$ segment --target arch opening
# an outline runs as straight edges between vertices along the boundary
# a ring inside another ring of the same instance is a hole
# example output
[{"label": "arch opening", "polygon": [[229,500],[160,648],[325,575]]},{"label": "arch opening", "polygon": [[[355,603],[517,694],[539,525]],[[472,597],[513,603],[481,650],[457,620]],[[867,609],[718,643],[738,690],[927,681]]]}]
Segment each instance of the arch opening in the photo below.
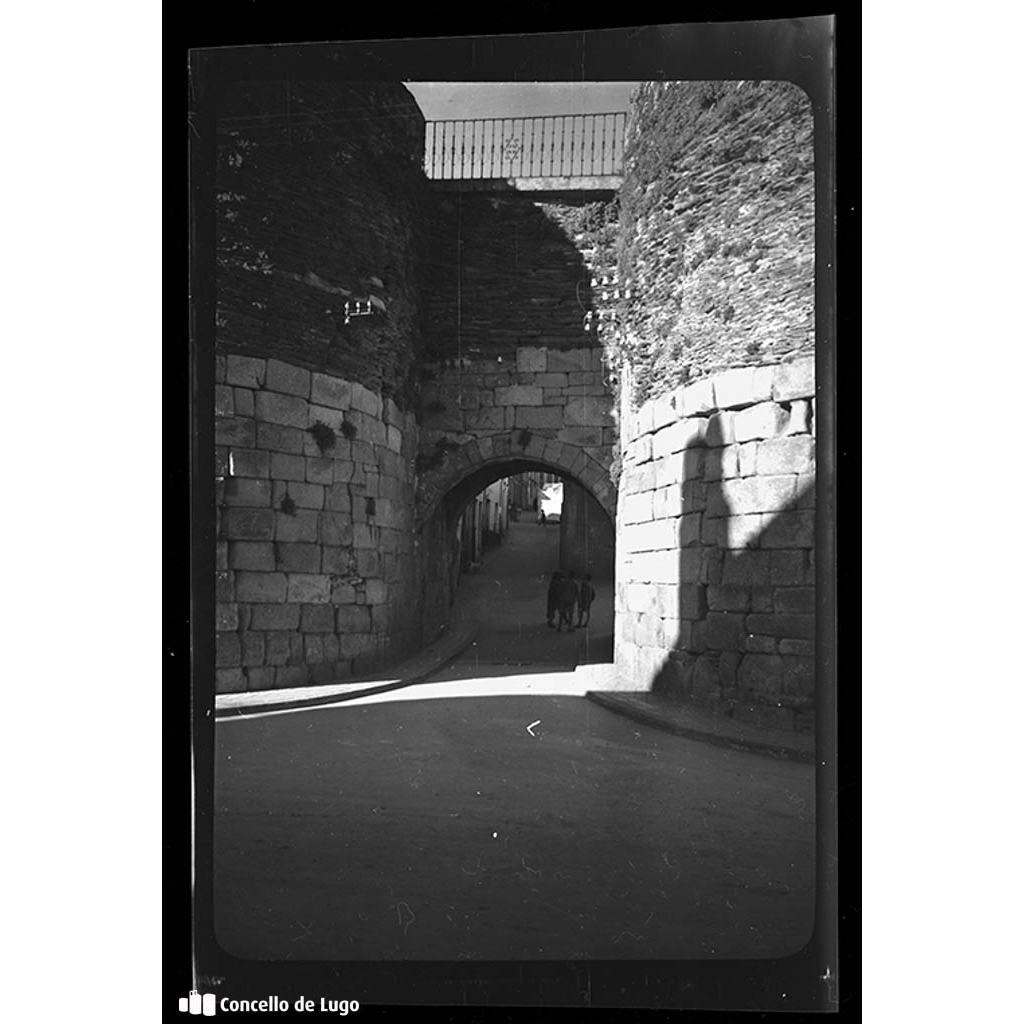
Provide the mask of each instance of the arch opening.
[{"label": "arch opening", "polygon": [[[596,594],[593,611],[577,599],[573,628],[580,631],[580,643],[567,656],[577,661],[611,660],[614,629],[614,522],[592,487],[578,475],[544,458],[514,456],[490,460],[467,469],[437,500],[421,534],[431,568],[424,592],[424,609],[435,630],[451,625],[489,635],[515,629],[529,647],[539,631],[543,648],[549,620],[548,591],[553,573],[572,574],[578,589],[589,576],[588,587]],[[521,649],[519,655],[529,658],[530,649]]]}]

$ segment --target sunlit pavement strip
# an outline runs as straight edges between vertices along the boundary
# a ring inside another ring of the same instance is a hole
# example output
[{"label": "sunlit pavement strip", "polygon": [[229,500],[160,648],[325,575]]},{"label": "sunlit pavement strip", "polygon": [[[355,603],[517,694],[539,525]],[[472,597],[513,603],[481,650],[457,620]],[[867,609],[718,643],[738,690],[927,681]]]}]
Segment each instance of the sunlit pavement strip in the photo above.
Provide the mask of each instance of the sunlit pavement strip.
[{"label": "sunlit pavement strip", "polygon": [[[584,696],[590,686],[589,678],[581,674],[564,670],[556,672],[514,675],[496,678],[473,678],[411,685],[336,702],[276,710],[268,709],[255,710],[250,714],[241,713],[218,721],[223,722],[274,715],[315,712],[320,710],[400,701],[445,699],[471,697],[541,695],[546,696]],[[295,693],[309,693],[305,690],[286,691],[295,699]],[[366,684],[351,684],[357,688],[367,689]]]}]

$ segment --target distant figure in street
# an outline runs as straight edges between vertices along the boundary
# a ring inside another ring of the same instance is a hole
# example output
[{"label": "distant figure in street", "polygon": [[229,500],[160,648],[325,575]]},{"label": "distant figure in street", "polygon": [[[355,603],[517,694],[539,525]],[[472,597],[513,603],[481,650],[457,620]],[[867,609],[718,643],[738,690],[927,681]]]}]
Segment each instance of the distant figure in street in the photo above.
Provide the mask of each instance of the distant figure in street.
[{"label": "distant figure in street", "polygon": [[[579,617],[577,625],[581,627],[585,625],[589,626],[590,609],[596,593],[591,583],[591,576],[588,572],[583,577],[579,590]],[[584,623],[584,617],[586,617],[586,623]]]},{"label": "distant figure in street", "polygon": [[550,628],[555,626],[554,620],[558,607],[558,590],[559,584],[562,578],[562,573],[556,569],[551,575],[547,595],[547,624]]},{"label": "distant figure in street", "polygon": [[575,610],[579,595],[579,591],[574,578],[574,573],[570,571],[568,576],[564,576],[559,580],[557,595],[558,621],[557,629],[560,633],[563,622],[567,625],[570,632],[574,631],[573,623]]},{"label": "distant figure in street", "polygon": [[538,521],[540,525],[546,525],[546,516],[543,510],[539,512],[539,517]]}]

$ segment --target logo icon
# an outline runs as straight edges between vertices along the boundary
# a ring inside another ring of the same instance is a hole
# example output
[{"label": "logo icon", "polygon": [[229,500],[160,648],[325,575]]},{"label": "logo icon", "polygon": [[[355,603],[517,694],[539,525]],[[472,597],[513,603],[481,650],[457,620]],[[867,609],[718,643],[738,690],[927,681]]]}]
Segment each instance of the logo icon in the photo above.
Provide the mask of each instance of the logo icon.
[{"label": "logo icon", "polygon": [[179,998],[179,1012],[184,1012],[194,1015],[214,1016],[216,1012],[216,996],[211,993],[201,995],[193,989],[187,997]]}]

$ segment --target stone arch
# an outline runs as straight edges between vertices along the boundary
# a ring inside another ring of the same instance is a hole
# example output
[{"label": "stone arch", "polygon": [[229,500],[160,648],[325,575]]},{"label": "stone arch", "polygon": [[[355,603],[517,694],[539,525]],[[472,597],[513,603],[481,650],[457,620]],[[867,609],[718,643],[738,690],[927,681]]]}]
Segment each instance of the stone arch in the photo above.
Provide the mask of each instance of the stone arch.
[{"label": "stone arch", "polygon": [[591,493],[615,526],[617,491],[611,480],[609,469],[581,446],[537,436],[531,437],[525,446],[521,444],[522,431],[513,431],[477,439],[446,452],[440,467],[421,474],[417,499],[417,524],[419,528],[434,516],[447,496],[453,495],[459,504],[464,489],[466,501],[488,484],[505,476],[532,469],[544,469],[563,474],[579,483]]}]

